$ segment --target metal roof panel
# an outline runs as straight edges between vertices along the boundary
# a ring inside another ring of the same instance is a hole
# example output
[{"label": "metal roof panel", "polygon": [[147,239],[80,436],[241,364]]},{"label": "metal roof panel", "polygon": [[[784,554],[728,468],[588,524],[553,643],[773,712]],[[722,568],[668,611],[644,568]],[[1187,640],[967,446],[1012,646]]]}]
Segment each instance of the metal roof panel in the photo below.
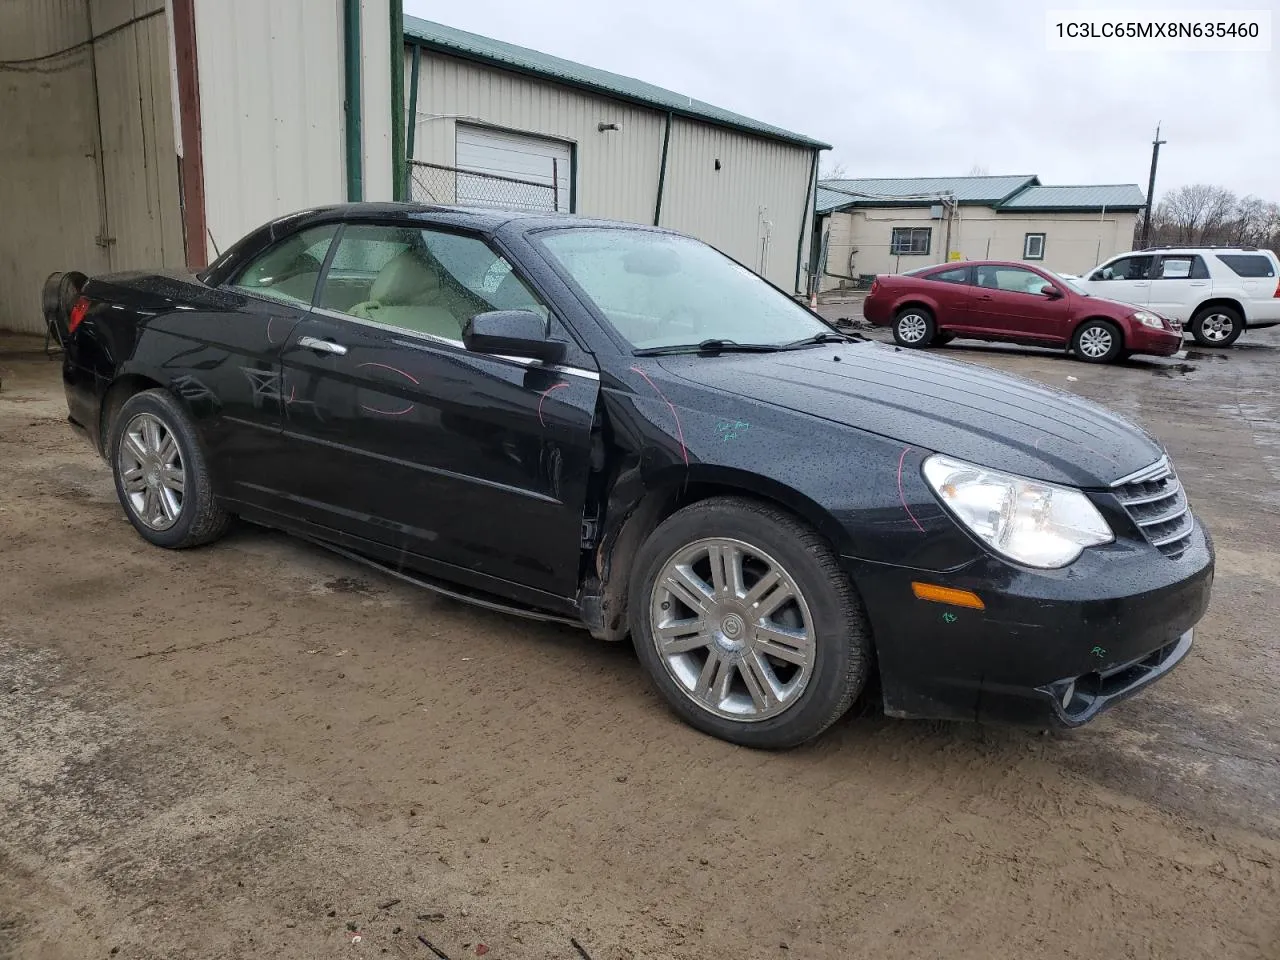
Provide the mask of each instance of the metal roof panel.
[{"label": "metal roof panel", "polygon": [[1033,186],[1019,193],[1001,205],[1002,210],[1064,210],[1139,209],[1145,205],[1145,196],[1138,184],[1110,184],[1102,185]]}]

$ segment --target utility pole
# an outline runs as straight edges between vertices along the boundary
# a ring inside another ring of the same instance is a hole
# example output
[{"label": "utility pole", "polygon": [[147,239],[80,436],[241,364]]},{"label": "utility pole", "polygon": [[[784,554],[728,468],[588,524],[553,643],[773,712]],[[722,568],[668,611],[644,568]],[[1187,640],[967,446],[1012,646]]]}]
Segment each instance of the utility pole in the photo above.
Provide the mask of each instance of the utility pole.
[{"label": "utility pole", "polygon": [[1154,141],[1147,196],[1143,219],[1143,223],[1139,247],[1144,250],[1149,244],[1151,220],[1155,183],[1160,146],[1167,142],[1160,139],[1160,127],[1158,123]]}]

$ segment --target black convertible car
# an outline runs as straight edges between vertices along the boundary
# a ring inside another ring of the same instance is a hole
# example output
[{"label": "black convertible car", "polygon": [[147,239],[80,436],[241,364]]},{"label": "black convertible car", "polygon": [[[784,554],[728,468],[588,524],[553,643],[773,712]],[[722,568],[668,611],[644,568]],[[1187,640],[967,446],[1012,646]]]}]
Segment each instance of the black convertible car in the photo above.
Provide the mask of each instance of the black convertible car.
[{"label": "black convertible car", "polygon": [[128,519],[151,544],[178,549],[215,540],[234,516],[292,532],[447,594],[525,616],[574,623],[609,641],[630,637],[652,680],[677,712],[699,729],[748,746],[787,747],[818,735],[867,689],[891,716],[1080,723],[1173,668],[1187,653],[1210,596],[1214,555],[1162,447],[1130,422],[1078,398],[984,369],[847,337],[712,247],[668,231],[611,222],[396,204],[357,204],[313,210],[275,220],[245,238],[198,276],[143,272],[91,278],[54,325],[64,347],[69,416],[108,460]]}]

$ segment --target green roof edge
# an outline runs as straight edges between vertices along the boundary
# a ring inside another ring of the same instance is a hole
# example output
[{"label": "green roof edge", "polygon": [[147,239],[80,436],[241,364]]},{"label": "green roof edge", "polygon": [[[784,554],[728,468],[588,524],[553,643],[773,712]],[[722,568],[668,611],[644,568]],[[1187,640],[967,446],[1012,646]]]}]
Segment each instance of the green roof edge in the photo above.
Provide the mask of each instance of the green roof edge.
[{"label": "green roof edge", "polygon": [[[540,78],[561,85],[578,89],[611,99],[640,105],[658,111],[741,132],[758,137],[786,142],[816,150],[831,150],[832,146],[824,142],[762,123],[738,123],[695,110],[685,109],[641,96],[633,95],[602,84],[596,84],[586,80],[565,77],[555,73],[466,49],[423,35],[419,26],[434,23],[411,15],[404,15],[404,38],[406,45],[415,45],[454,57],[487,65],[518,74]],[[603,73],[611,72],[570,61],[566,62]],[[618,74],[613,74],[627,80],[637,80]],[[537,53],[529,48],[521,48]],[[678,96],[674,91],[666,91]]]},{"label": "green roof edge", "polygon": [[1029,213],[1050,212],[1087,212],[1103,210],[1121,212],[1141,211],[1145,207],[1145,203],[1141,204],[1097,204],[1066,206],[1058,205],[1044,205],[1012,207],[996,207],[996,212],[1018,213],[1025,212]]}]

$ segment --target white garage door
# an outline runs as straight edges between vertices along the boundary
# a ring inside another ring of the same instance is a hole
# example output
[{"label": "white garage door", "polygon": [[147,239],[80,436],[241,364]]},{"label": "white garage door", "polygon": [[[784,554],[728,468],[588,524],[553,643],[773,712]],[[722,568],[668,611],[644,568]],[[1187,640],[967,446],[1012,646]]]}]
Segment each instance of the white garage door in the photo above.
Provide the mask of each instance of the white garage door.
[{"label": "white garage door", "polygon": [[456,129],[456,166],[461,170],[477,172],[475,177],[459,173],[457,180],[457,202],[466,205],[494,206],[514,209],[570,212],[571,146],[566,142],[487,128],[457,124]]}]

